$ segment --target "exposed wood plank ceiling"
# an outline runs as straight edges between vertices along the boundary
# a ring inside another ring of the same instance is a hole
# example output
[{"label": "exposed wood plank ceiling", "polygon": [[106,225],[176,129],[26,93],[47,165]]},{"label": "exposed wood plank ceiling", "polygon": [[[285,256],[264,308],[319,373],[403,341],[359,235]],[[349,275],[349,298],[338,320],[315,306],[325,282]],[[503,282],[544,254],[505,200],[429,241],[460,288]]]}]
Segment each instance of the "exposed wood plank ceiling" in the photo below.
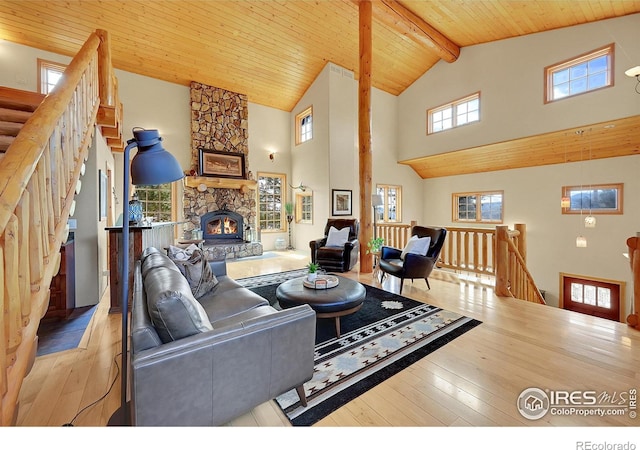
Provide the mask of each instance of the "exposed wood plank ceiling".
[{"label": "exposed wood plank ceiling", "polygon": [[[232,1],[216,0],[0,0],[0,39],[70,56],[75,54],[91,32],[98,28],[110,32],[113,64],[118,69],[184,85],[195,81],[246,94],[250,102],[290,111],[327,63],[332,62],[350,70],[358,77],[358,0],[238,0]],[[504,0],[374,0],[372,86],[397,96],[440,60],[455,61],[457,48],[640,12],[640,0],[520,1]],[[442,45],[433,45],[431,38]]]},{"label": "exposed wood plank ceiling", "polygon": [[[101,27],[110,33],[114,66],[119,69],[185,85],[196,81],[248,95],[248,101],[290,111],[326,64],[331,61],[358,74],[358,8],[353,0],[208,1],[186,0],[0,0],[0,39],[66,55],[74,55],[92,31]],[[397,96],[441,58],[433,48],[420,41],[385,4],[400,4],[460,47],[640,12],[640,1],[629,0],[575,1],[442,0],[374,1],[373,56],[373,86]]]},{"label": "exposed wood plank ceiling", "polygon": [[640,154],[640,115],[632,117],[564,130],[466,149],[398,162],[410,166],[424,179],[448,176],[564,163]]}]

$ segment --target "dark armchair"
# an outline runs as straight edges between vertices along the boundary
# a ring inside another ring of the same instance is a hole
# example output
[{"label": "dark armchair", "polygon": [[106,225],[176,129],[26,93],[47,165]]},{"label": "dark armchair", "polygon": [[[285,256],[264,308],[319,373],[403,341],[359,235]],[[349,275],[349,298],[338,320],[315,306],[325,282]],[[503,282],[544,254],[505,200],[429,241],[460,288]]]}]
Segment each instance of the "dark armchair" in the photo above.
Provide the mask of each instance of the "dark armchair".
[{"label": "dark armchair", "polygon": [[[328,272],[346,272],[351,270],[358,261],[359,247],[358,235],[359,233],[359,223],[357,219],[328,219],[324,231],[325,237],[310,241],[311,257],[311,261],[317,264],[323,269]],[[349,226],[349,231],[346,242],[341,246],[327,246],[327,240],[329,236],[329,232],[332,226],[339,230]]]},{"label": "dark armchair", "polygon": [[400,293],[401,295],[404,279],[410,279],[421,278],[425,279],[428,288],[430,289],[428,278],[437,262],[448,231],[445,228],[413,226],[411,235],[420,238],[428,236],[432,238],[425,256],[413,253],[407,253],[402,260],[402,249],[383,246],[381,250],[379,265],[381,272],[381,283],[386,273],[400,278]]}]

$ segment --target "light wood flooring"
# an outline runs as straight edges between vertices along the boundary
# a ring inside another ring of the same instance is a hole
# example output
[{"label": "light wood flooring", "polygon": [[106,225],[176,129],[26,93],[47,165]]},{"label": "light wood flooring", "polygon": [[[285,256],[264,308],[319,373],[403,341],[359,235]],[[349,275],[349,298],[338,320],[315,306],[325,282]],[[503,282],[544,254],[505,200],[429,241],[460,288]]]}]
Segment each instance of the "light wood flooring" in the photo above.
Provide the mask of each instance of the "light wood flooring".
[{"label": "light wood flooring", "polygon": [[[640,332],[623,324],[522,301],[496,297],[490,283],[465,280],[450,272],[436,271],[430,279],[431,291],[423,280],[405,281],[403,295],[481,320],[483,324],[475,328],[367,392],[317,423],[314,427],[467,426],[639,426],[640,420],[628,416],[584,417],[576,415],[548,415],[537,421],[527,420],[520,415],[516,407],[517,398],[524,389],[532,387],[553,390],[585,390],[620,394],[640,386]],[[79,348],[37,358],[34,367],[24,383],[20,395],[18,426],[59,426],[72,421],[75,426],[104,426],[120,402],[119,379],[115,381],[120,344],[120,314],[107,314],[109,298],[107,290]],[[301,268],[308,262],[308,255],[301,251],[270,252],[265,258],[252,258],[228,263],[228,274],[235,278]],[[228,424],[234,426],[280,427],[290,425],[274,402],[268,402]],[[356,270],[343,275],[380,288],[380,283],[370,274],[362,274]],[[387,277],[381,288],[398,293],[399,284],[397,279]],[[108,393],[106,397],[74,417],[81,409]]]}]

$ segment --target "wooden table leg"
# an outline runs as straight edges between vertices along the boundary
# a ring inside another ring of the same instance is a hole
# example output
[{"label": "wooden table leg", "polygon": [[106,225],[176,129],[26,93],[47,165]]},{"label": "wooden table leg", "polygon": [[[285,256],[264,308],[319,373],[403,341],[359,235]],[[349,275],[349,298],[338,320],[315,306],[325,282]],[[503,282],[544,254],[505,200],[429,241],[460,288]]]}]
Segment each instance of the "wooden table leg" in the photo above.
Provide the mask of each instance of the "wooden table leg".
[{"label": "wooden table leg", "polygon": [[335,319],[336,335],[338,339],[340,336],[340,316],[336,316]]}]

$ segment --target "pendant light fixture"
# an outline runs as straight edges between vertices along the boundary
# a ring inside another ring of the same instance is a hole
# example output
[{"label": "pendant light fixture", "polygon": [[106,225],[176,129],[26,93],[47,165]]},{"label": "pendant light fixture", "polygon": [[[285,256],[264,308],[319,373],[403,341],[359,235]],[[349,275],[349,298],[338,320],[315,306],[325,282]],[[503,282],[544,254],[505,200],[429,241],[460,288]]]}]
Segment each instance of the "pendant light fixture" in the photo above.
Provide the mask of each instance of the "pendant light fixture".
[{"label": "pendant light fixture", "polygon": [[[593,192],[592,187],[590,184],[589,195],[589,215],[584,218],[584,224],[586,228],[596,228],[596,218],[592,214],[592,210]],[[591,128],[589,131],[589,162],[591,162]]]},{"label": "pendant light fixture", "polygon": [[[561,208],[569,208],[570,206],[570,197],[566,195],[563,195],[561,199]],[[565,131],[564,138],[564,162],[566,166],[567,160],[567,135]]]},{"label": "pendant light fixture", "polygon": [[[581,222],[583,221],[582,210],[583,212],[584,191],[584,187],[582,183],[583,179],[583,164],[584,166],[583,157],[583,149],[581,143],[580,148],[580,177],[581,181],[580,192],[580,212]],[[587,242],[586,237],[581,234],[576,238],[576,247],[583,248],[587,247]],[[584,130],[579,130],[575,133],[581,137],[584,135]]]}]

